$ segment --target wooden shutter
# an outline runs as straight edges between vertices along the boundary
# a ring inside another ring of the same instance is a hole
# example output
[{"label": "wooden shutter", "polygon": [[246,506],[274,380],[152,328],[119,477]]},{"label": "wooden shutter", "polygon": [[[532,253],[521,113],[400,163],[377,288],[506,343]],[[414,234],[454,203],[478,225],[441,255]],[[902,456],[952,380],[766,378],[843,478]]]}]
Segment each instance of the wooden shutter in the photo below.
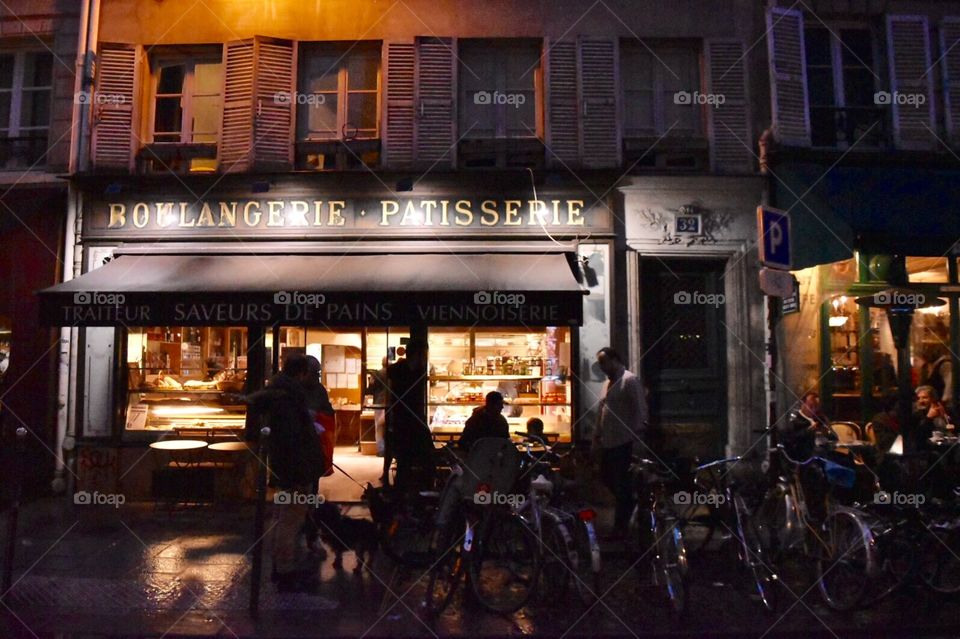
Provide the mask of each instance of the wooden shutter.
[{"label": "wooden shutter", "polygon": [[573,41],[546,42],[545,61],[546,94],[546,131],[547,161],[549,165],[557,167],[578,165],[579,159],[579,103],[577,69],[577,44]]},{"label": "wooden shutter", "polygon": [[254,39],[228,42],[224,45],[223,57],[224,65],[223,106],[222,123],[218,150],[219,170],[227,173],[249,171],[252,167],[254,135],[254,111],[255,43]]},{"label": "wooden shutter", "polygon": [[618,54],[617,39],[582,38],[579,43],[580,93],[582,104],[580,142],[582,165],[588,168],[614,168],[620,165],[620,140],[617,102]]},{"label": "wooden shutter", "polygon": [[802,11],[793,9],[771,8],[767,14],[767,37],[770,74],[774,135],[779,142],[788,145],[811,146],[811,139],[804,39],[804,23]]},{"label": "wooden shutter", "polygon": [[256,73],[255,80],[256,110],[253,147],[254,163],[256,170],[269,170],[284,171],[293,169],[295,125],[295,100],[286,98],[294,96],[296,89],[296,43],[292,41],[257,37],[255,41],[255,57]]},{"label": "wooden shutter", "polygon": [[415,45],[411,42],[386,41],[383,46],[382,56],[383,84],[382,164],[389,168],[406,168],[412,164],[415,144],[414,107],[416,56]]},{"label": "wooden shutter", "polygon": [[715,39],[705,41],[705,65],[707,73],[707,93],[723,100],[722,104],[706,104],[710,134],[710,157],[712,170],[716,172],[737,173],[751,172],[753,168],[753,159],[750,121],[749,117],[746,62],[743,44],[738,40]]},{"label": "wooden shutter", "polygon": [[947,132],[951,142],[960,143],[960,17],[948,17],[941,22],[939,36],[942,65],[943,88],[945,107],[945,119]]},{"label": "wooden shutter", "polygon": [[887,38],[891,93],[912,96],[924,95],[926,99],[925,104],[917,106],[913,104],[900,104],[896,98],[891,101],[894,140],[897,147],[907,149],[931,149],[935,142],[935,124],[931,74],[931,61],[928,22],[926,16],[898,15],[887,15]]},{"label": "wooden shutter", "polygon": [[456,97],[457,58],[455,51],[456,41],[451,38],[422,38],[417,41],[416,105],[416,129],[415,133],[416,149],[415,163],[429,167],[454,167],[456,162]]},{"label": "wooden shutter", "polygon": [[94,166],[98,169],[112,169],[133,170],[136,149],[139,145],[136,131],[139,126],[138,110],[139,92],[143,51],[139,45],[101,44],[97,59],[97,80],[95,89],[96,97],[92,102],[93,119],[92,152]]}]

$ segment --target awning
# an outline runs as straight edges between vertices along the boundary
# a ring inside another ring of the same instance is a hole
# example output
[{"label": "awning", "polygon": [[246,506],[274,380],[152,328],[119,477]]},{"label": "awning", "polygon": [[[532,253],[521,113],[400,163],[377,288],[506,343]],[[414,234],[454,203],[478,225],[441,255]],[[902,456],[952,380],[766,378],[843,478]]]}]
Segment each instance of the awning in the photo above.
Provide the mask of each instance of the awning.
[{"label": "awning", "polygon": [[790,211],[791,217],[794,267],[798,269],[850,258],[853,250],[875,253],[939,257],[956,253],[956,245],[960,238],[960,218],[955,209],[955,203],[960,201],[960,172],[912,167],[831,167],[819,164],[789,163],[776,167],[774,185],[775,207]]},{"label": "awning", "polygon": [[405,326],[410,325],[453,326],[491,325],[526,326],[581,325],[583,291],[572,274],[571,261],[563,254],[444,254],[334,255],[122,255],[90,273],[40,292],[42,320],[53,326],[207,326],[218,325]]}]

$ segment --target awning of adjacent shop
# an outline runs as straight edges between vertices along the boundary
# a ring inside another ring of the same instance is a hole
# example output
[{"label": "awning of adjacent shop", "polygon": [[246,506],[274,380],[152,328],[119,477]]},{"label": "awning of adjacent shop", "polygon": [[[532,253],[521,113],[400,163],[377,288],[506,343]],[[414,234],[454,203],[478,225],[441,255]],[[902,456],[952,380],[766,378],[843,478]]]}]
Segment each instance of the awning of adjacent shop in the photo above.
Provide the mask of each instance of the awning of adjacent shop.
[{"label": "awning of adjacent shop", "polygon": [[939,257],[956,253],[960,234],[960,218],[951,204],[960,200],[960,172],[922,168],[878,167],[833,167],[828,171],[826,165],[791,163],[776,167],[774,184],[775,207],[790,211],[791,217],[794,267],[798,269],[850,258],[854,250],[876,253]]},{"label": "awning of adjacent shop", "polygon": [[485,254],[291,255],[121,255],[105,265],[74,280],[40,291],[43,321],[55,326],[202,326],[229,325],[399,326],[419,324],[435,326],[508,325],[514,326],[581,325],[583,291],[573,275],[574,257],[563,254]]}]

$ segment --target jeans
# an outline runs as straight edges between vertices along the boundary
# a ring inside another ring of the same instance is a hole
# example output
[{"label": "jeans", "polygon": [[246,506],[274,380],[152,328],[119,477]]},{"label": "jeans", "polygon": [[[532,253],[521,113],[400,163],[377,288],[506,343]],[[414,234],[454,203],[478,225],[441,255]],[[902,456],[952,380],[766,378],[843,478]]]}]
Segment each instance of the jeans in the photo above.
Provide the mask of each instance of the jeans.
[{"label": "jeans", "polygon": [[274,511],[277,522],[273,531],[273,565],[277,572],[281,574],[295,572],[302,565],[302,557],[297,556],[297,544],[298,536],[310,507],[303,496],[317,494],[316,486],[304,485],[288,489],[279,489],[291,497],[298,492],[300,499],[282,499],[288,503],[276,503]]},{"label": "jeans", "polygon": [[632,459],[632,441],[615,447],[602,449],[601,454],[600,473],[602,482],[613,494],[616,501],[614,528],[623,532],[628,527],[634,504],[630,472],[629,471]]}]

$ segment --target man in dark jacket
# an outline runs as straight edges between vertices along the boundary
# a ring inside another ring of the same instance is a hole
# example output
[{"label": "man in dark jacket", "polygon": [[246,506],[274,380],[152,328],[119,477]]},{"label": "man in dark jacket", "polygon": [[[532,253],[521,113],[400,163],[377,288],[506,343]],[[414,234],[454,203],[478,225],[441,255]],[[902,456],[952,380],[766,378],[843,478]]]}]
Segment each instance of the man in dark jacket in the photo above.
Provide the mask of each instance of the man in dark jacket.
[{"label": "man in dark jacket", "polygon": [[465,426],[458,443],[463,452],[468,452],[472,446],[479,438],[496,437],[509,438],[509,424],[502,414],[504,406],[504,396],[495,390],[487,394],[485,398],[485,406],[477,407],[466,421]]},{"label": "man in dark jacket", "polygon": [[[309,590],[316,587],[316,567],[306,565],[296,557],[296,539],[311,504],[315,501],[318,480],[324,470],[323,455],[309,411],[304,384],[308,375],[308,362],[305,356],[297,354],[286,359],[281,373],[270,380],[266,388],[247,397],[249,412],[248,423],[270,426],[271,431],[269,445],[269,485],[277,489],[275,497],[277,524],[275,525],[273,562],[279,588],[283,591]],[[248,439],[256,434],[248,428]]]},{"label": "man in dark jacket", "polygon": [[[426,416],[426,400],[428,345],[423,339],[411,338],[406,345],[405,358],[388,367],[387,374],[389,393],[386,415],[387,425],[386,442],[388,455],[392,455],[397,461],[396,486],[401,489],[414,488],[429,481],[433,472],[433,443]],[[421,480],[415,481],[415,475]]]}]

